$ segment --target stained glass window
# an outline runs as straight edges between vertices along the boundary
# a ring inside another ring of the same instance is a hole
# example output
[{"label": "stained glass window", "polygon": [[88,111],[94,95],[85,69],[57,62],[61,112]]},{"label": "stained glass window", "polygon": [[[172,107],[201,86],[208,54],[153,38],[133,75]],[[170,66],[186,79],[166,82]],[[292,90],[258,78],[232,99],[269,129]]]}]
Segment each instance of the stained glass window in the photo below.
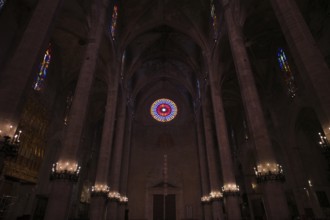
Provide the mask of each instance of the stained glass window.
[{"label": "stained glass window", "polygon": [[294,75],[292,74],[287,58],[283,48],[279,48],[277,52],[277,57],[280,69],[283,74],[284,79],[287,87],[288,93],[292,98],[295,97],[297,89],[295,83]]},{"label": "stained glass window", "polygon": [[150,112],[152,117],[156,120],[160,122],[168,122],[172,120],[176,117],[178,111],[176,105],[172,100],[164,98],[162,98],[157,100],[151,105]]},{"label": "stained glass window", "polygon": [[211,12],[210,14],[211,18],[211,22],[213,34],[213,39],[216,41],[218,37],[218,25],[216,13],[215,6],[213,2],[213,0],[211,0]]},{"label": "stained glass window", "polygon": [[7,0],[0,0],[0,11],[1,11],[6,1]]},{"label": "stained glass window", "polygon": [[42,89],[44,85],[44,81],[45,81],[48,69],[51,59],[51,47],[49,44],[48,48],[45,53],[42,61],[40,64],[39,70],[36,81],[35,82],[33,86],[34,90],[38,91],[42,90]]},{"label": "stained glass window", "polygon": [[118,6],[116,2],[114,4],[112,16],[111,27],[111,34],[113,39],[115,38],[116,32],[117,23],[118,13]]}]

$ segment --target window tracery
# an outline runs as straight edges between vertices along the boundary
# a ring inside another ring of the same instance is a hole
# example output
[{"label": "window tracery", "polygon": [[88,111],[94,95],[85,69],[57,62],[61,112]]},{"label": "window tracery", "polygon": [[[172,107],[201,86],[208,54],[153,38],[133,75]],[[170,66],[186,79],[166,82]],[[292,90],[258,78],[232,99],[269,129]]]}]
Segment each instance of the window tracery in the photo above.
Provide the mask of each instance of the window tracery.
[{"label": "window tracery", "polygon": [[176,105],[172,100],[164,98],[162,98],[157,100],[151,105],[150,112],[152,117],[156,120],[160,122],[168,122],[172,120],[176,117],[178,111]]}]

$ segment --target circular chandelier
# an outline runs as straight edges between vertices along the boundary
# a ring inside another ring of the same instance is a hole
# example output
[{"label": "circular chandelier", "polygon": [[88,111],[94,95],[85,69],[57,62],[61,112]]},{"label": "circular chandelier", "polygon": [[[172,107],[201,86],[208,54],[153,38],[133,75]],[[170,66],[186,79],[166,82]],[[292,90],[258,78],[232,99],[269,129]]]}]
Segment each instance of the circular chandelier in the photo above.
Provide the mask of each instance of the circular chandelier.
[{"label": "circular chandelier", "polygon": [[162,98],[157,100],[151,105],[150,112],[152,117],[156,120],[160,122],[168,122],[172,120],[176,117],[178,111],[176,105],[172,100],[164,98]]}]

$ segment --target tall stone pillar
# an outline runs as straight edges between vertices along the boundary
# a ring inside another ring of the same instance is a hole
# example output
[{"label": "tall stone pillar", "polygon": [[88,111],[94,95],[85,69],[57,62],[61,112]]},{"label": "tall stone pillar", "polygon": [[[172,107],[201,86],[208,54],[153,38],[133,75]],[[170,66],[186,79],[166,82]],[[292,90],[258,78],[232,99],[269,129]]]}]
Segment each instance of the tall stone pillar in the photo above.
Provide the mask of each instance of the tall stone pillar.
[{"label": "tall stone pillar", "polygon": [[[120,179],[123,156],[124,142],[125,127],[126,113],[126,96],[122,93],[120,97],[116,121],[116,134],[114,147],[113,160],[111,161],[112,167],[110,176],[111,192],[115,192],[119,194],[120,184]],[[118,203],[121,202],[114,198],[110,198],[110,202],[108,202],[107,210],[107,218],[108,220],[117,219],[117,213]]]},{"label": "tall stone pillar", "polygon": [[18,123],[20,112],[26,96],[26,92],[32,89],[33,78],[37,73],[37,66],[41,60],[41,54],[43,54],[49,42],[49,36],[61,5],[62,0],[39,0],[37,5],[17,46],[14,53],[4,66],[0,73],[1,77],[0,84],[0,98],[1,102],[0,111],[0,130],[2,131],[2,135],[7,135],[12,136],[16,130]]},{"label": "tall stone pillar", "polygon": [[[130,103],[128,105],[127,113],[125,134],[124,145],[122,161],[122,170],[120,180],[120,191],[121,195],[126,196],[128,196],[128,190],[127,188],[128,182],[129,166],[130,162],[131,142],[133,130],[134,112],[132,107]],[[125,218],[125,214],[129,215],[128,208],[128,204],[127,202],[125,203],[120,203],[118,210],[117,217],[118,220],[124,220]]]},{"label": "tall stone pillar", "polygon": [[[210,191],[209,182],[209,178],[207,170],[206,156],[205,149],[205,144],[203,140],[202,118],[201,110],[199,106],[199,109],[197,109],[195,118],[196,122],[196,129],[198,145],[199,164],[201,180],[202,192],[202,196],[206,196],[208,195]],[[207,220],[211,219],[211,211],[209,203],[205,201],[201,201],[203,206],[203,220]],[[200,198],[203,199],[205,198]]]},{"label": "tall stone pillar", "polygon": [[91,91],[101,40],[103,36],[104,30],[107,6],[100,1],[96,1],[93,6],[93,16],[91,28],[89,35],[91,40],[87,46],[82,67],[79,76],[69,116],[69,122],[64,137],[58,161],[54,166],[52,171],[53,182],[45,217],[46,220],[68,219],[69,215],[71,196],[74,182],[76,182],[78,178],[80,169],[77,159],[79,159],[77,153],[80,146],[80,142],[88,108],[89,98]]},{"label": "tall stone pillar", "polygon": [[215,125],[215,129],[217,138],[217,143],[219,151],[219,155],[221,164],[221,168],[223,180],[223,184],[224,184],[222,188],[227,215],[229,219],[239,219],[241,218],[239,194],[239,186],[236,184],[235,173],[229,140],[226,122],[223,104],[222,101],[221,92],[219,87],[215,76],[216,72],[214,69],[215,65],[209,55],[207,58],[209,66],[209,73],[211,93],[211,97],[213,105]]},{"label": "tall stone pillar", "polygon": [[92,189],[92,195],[90,209],[90,218],[93,220],[98,220],[105,215],[105,206],[108,195],[109,190],[108,179],[110,171],[110,166],[111,160],[114,135],[115,118],[117,102],[118,91],[119,85],[119,74],[114,73],[108,87],[107,102],[106,106],[105,117],[103,127],[102,139],[99,153],[99,157],[97,165],[96,178],[95,183]]},{"label": "tall stone pillar", "polygon": [[320,50],[317,46],[307,25],[294,0],[280,1],[282,0],[270,0],[280,25],[284,36],[288,44],[291,53],[303,82],[306,87],[308,92],[305,94],[313,105],[314,106],[322,125],[324,131],[328,139],[330,139],[330,98],[329,94],[330,76],[330,71]]},{"label": "tall stone pillar", "polygon": [[285,196],[282,185],[279,181],[283,180],[282,167],[277,164],[273,150],[263,112],[254,79],[248,56],[244,43],[241,27],[235,22],[232,6],[228,1],[223,1],[224,15],[225,20],[232,53],[240,86],[243,102],[247,118],[248,124],[255,147],[257,163],[256,171],[257,179],[263,189],[264,203],[268,218],[271,219],[289,219],[289,212]]},{"label": "tall stone pillar", "polygon": [[211,113],[206,110],[211,108],[211,101],[206,94],[206,100],[203,100],[203,105],[202,103],[203,108],[204,130],[205,135],[206,151],[206,155],[209,174],[210,186],[211,190],[209,195],[204,196],[209,196],[208,199],[212,206],[212,213],[213,219],[220,219],[218,220],[224,219],[222,204],[222,200],[221,202],[222,197],[221,190],[219,173],[217,171],[217,164],[215,158],[215,152],[213,138],[212,134],[213,132],[212,121],[212,117]]}]

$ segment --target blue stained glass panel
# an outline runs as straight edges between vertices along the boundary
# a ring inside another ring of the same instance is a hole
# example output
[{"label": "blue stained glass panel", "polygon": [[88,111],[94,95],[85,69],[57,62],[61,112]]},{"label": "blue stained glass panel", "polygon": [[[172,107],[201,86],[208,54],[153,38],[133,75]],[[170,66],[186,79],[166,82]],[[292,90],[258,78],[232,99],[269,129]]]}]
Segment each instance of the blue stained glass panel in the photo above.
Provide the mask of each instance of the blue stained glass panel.
[{"label": "blue stained glass panel", "polygon": [[34,90],[38,91],[42,90],[43,86],[44,86],[44,82],[46,78],[48,69],[51,59],[51,53],[50,44],[49,46],[45,53],[42,61],[40,64],[39,71],[37,75],[37,78],[33,86]]}]

